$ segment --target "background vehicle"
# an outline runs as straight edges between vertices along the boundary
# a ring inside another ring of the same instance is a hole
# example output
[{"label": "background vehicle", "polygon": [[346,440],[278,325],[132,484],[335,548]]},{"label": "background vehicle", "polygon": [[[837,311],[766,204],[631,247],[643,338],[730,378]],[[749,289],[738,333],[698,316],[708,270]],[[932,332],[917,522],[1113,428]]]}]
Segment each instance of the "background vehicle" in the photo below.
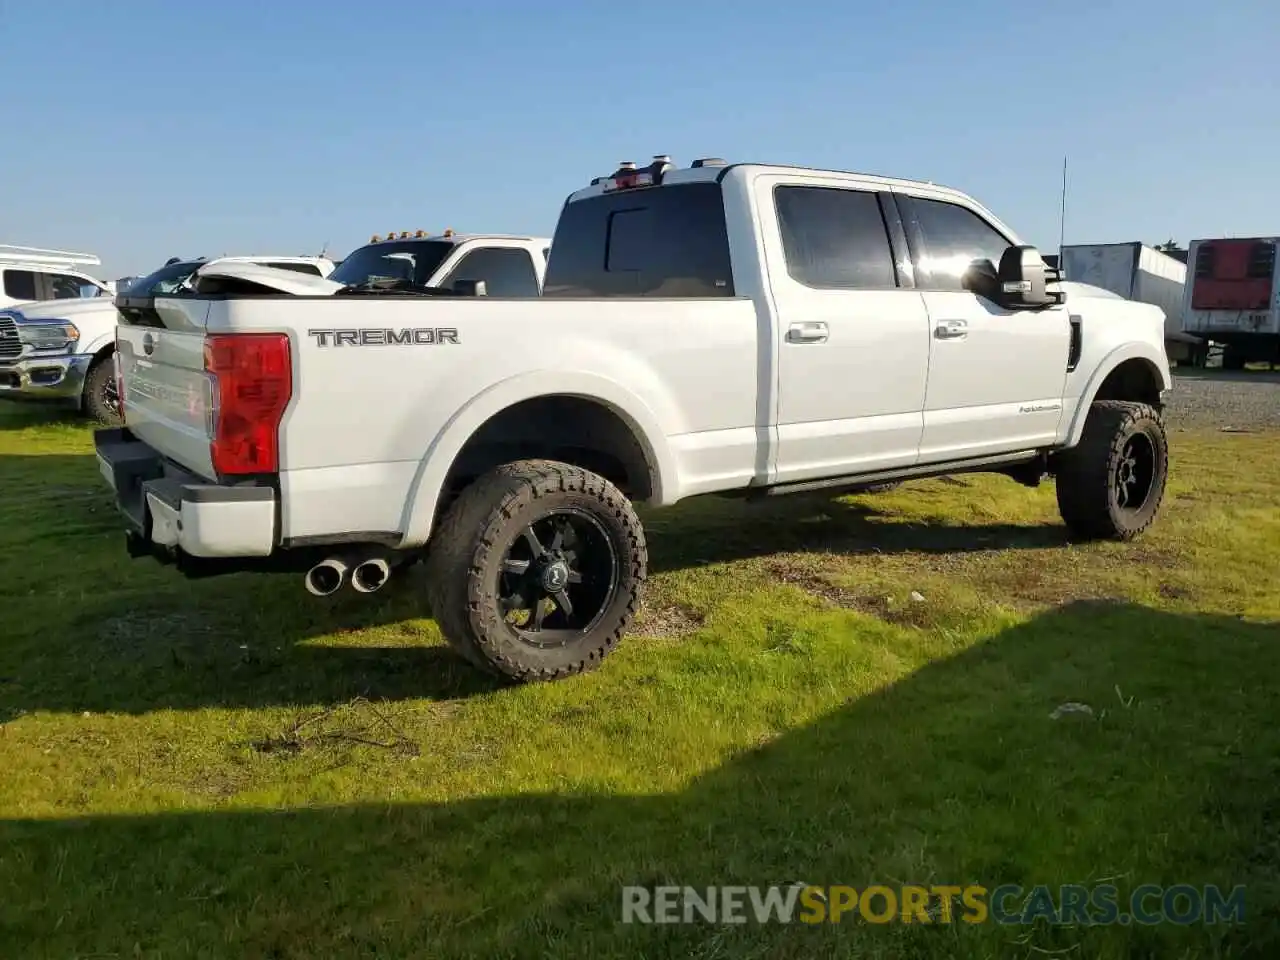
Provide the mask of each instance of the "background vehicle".
[{"label": "background vehicle", "polygon": [[1186,263],[1141,242],[1122,243],[1066,245],[1062,249],[1061,275],[1067,280],[1093,285],[1126,298],[1155,305],[1165,313],[1165,338],[1167,355],[1176,362],[1198,361],[1201,366],[1208,343],[1183,331],[1183,310],[1187,270]]},{"label": "background vehicle", "polygon": [[1277,237],[1197,239],[1187,247],[1192,278],[1185,291],[1184,316],[1187,331],[1224,345],[1222,361],[1224,369],[1239,370],[1248,362],[1263,361],[1274,365],[1280,362],[1280,285],[1276,268]]},{"label": "background vehicle", "polygon": [[0,309],[36,301],[111,297],[111,286],[75,268],[86,266],[101,266],[101,260],[95,255],[30,247],[0,244]]},{"label": "background vehicle", "polygon": [[420,230],[414,233],[389,234],[385,239],[375,236],[370,243],[350,253],[326,279],[330,282],[299,286],[288,278],[270,275],[252,266],[221,260],[199,270],[206,289],[238,280],[267,287],[285,293],[333,294],[343,289],[388,292],[454,288],[458,281],[483,284],[490,297],[534,297],[540,295],[550,241],[546,238],[487,234],[459,235],[450,230],[434,237]]},{"label": "background vehicle", "polygon": [[[298,570],[312,594],[378,590],[398,566],[426,554],[430,608],[453,647],[474,663],[519,681],[557,677],[594,668],[626,632],[649,563],[644,532],[631,504],[669,505],[702,493],[756,498],[810,490],[857,490],[895,480],[968,471],[999,471],[1029,486],[1056,474],[1059,509],[1071,533],[1082,538],[1133,539],[1154,520],[1166,486],[1167,446],[1159,409],[1169,378],[1161,309],[1058,279],[1035,251],[971,197],[931,184],[831,171],[701,160],[682,170],[661,156],[643,170],[627,164],[567,198],[558,222],[541,298],[486,298],[464,260],[440,279],[456,289],[364,283],[325,297],[288,297],[219,269],[202,270],[194,294],[156,300],[152,313],[123,321],[117,336],[126,427],[95,434],[98,461],[125,517],[130,553],[172,560],[188,576],[254,568]],[[374,243],[363,256],[392,258]]]},{"label": "background vehicle", "polygon": [[[0,310],[0,399],[41,402],[73,406],[102,423],[118,422],[114,369],[115,329],[119,319],[115,300],[106,292],[81,299],[53,299]],[[121,294],[139,302],[180,291],[199,267],[208,262],[263,264],[320,277],[327,276],[334,267],[325,257],[227,257],[212,261],[197,260],[173,261],[149,275],[129,284]]]}]

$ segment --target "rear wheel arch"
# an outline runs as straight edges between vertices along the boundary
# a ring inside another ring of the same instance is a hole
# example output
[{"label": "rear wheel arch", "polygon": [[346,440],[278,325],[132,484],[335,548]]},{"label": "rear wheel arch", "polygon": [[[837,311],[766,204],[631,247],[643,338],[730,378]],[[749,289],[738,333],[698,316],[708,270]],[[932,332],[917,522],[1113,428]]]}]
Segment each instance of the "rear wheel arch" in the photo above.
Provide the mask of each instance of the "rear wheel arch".
[{"label": "rear wheel arch", "polygon": [[609,398],[582,392],[548,391],[497,403],[483,396],[472,402],[433,444],[421,464],[407,506],[403,547],[425,545],[440,516],[467,484],[504,463],[532,459],[550,459],[602,475],[635,501],[671,502],[675,477],[669,449],[652,413],[640,402],[614,402]]}]

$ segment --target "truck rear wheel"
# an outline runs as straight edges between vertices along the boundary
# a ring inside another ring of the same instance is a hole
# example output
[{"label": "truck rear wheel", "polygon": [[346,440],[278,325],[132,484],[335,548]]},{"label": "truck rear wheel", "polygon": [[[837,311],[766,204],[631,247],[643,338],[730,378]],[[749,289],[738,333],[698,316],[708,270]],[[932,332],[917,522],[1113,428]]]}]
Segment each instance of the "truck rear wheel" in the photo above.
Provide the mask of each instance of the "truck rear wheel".
[{"label": "truck rear wheel", "polygon": [[1164,494],[1168,470],[1167,437],[1158,411],[1149,405],[1133,402],[1097,401],[1091,407],[1079,445],[1060,454],[1055,467],[1057,499],[1061,516],[1072,533],[1083,539],[1131,540],[1146,530],[1154,520]]},{"label": "truck rear wheel", "polygon": [[604,477],[571,465],[547,460],[527,460],[504,465],[472,482],[449,508],[433,538],[426,564],[427,595],[435,617],[449,645],[473,664],[519,682],[554,679],[595,669],[616,645],[635,616],[648,565],[644,530],[628,499]]}]

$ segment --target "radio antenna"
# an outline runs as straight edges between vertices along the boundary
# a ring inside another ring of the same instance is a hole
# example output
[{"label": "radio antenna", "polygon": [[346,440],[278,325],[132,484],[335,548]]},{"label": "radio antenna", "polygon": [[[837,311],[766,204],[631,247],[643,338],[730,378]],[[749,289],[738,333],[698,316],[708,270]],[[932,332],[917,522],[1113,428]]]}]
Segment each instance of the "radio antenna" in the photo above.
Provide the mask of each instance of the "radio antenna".
[{"label": "radio antenna", "polygon": [[1064,154],[1062,169],[1062,185],[1060,215],[1059,260],[1059,268],[1061,269],[1063,265],[1064,244],[1065,232],[1065,219],[1067,192],[1067,155]]}]

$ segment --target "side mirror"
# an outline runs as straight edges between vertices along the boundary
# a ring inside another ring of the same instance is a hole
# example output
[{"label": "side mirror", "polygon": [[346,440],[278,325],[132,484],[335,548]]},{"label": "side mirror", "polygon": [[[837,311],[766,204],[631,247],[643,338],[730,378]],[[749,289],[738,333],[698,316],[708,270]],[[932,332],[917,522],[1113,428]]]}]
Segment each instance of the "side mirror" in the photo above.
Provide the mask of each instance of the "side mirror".
[{"label": "side mirror", "polygon": [[1000,288],[997,269],[990,259],[977,259],[971,262],[961,279],[963,289],[995,302],[1000,302],[999,292]]},{"label": "side mirror", "polygon": [[1064,292],[1047,290],[1047,282],[1058,279],[1058,271],[1050,271],[1038,250],[1033,245],[1012,245],[1003,252],[997,272],[998,281],[996,302],[1008,309],[1037,309],[1062,303],[1066,300]]},{"label": "side mirror", "polygon": [[453,282],[452,287],[454,291],[460,295],[465,296],[480,297],[487,296],[487,287],[486,282],[482,280],[464,279],[458,279]]}]

